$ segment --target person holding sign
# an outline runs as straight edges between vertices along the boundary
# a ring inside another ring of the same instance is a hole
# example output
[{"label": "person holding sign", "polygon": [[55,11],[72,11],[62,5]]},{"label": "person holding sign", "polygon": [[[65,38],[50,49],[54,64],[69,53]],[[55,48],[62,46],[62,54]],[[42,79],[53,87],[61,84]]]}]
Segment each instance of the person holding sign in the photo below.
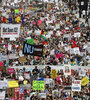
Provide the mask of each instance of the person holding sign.
[{"label": "person holding sign", "polygon": [[38,71],[37,66],[35,66],[35,70],[34,68],[32,72],[34,74],[32,75],[37,75],[39,73],[39,69]]}]

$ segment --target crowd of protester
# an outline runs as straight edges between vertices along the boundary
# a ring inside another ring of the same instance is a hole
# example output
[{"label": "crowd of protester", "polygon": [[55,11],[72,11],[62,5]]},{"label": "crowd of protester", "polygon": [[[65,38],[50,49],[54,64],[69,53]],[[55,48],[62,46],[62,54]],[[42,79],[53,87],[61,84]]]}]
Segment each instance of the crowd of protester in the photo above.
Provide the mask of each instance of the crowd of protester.
[{"label": "crowd of protester", "polygon": [[[36,67],[31,71],[27,71],[26,68],[20,69],[17,68],[15,71],[15,73],[11,74],[8,73],[7,70],[5,72],[1,72],[0,75],[0,79],[3,80],[14,80],[18,81],[19,87],[19,88],[24,88],[24,96],[25,98],[21,100],[90,100],[89,96],[90,94],[90,89],[89,84],[85,85],[86,86],[81,86],[81,91],[72,91],[72,81],[75,80],[80,80],[84,77],[88,77],[89,80],[89,76],[90,77],[88,73],[86,72],[85,76],[81,76],[79,75],[79,71],[77,70],[73,70],[71,75],[66,76],[65,74],[64,76],[64,73],[62,69],[57,71],[57,76],[56,78],[52,78],[51,75],[51,68],[50,66],[46,66],[44,70],[44,67],[41,71],[41,69],[38,69],[38,66],[34,66]],[[46,82],[45,83],[45,89],[43,90],[38,90],[40,91],[36,90],[38,91],[33,90],[33,80],[37,80],[41,81],[44,80],[44,82],[46,78],[46,80],[50,79],[52,79]],[[46,97],[42,98],[40,98],[39,93],[46,93]],[[8,92],[6,92],[5,100],[9,100],[7,99],[8,97]],[[23,87],[24,83],[24,81],[27,81],[27,85],[24,87]],[[29,88],[29,93],[28,91]]]},{"label": "crowd of protester", "polygon": [[[0,54],[8,57],[11,54],[16,54],[17,57],[13,59],[8,59],[7,62],[8,65],[13,65],[14,62],[16,65],[20,65],[21,64],[18,59],[20,57],[24,56],[22,52],[23,50],[23,43],[29,38],[34,39],[34,44],[38,45],[40,44],[44,45],[43,50],[43,55],[42,57],[32,56],[26,56],[27,60],[25,63],[22,64],[27,65],[35,65],[39,64],[40,65],[47,64],[51,65],[70,64],[75,64],[85,66],[89,66],[90,64],[90,49],[89,51],[90,43],[90,35],[89,24],[87,23],[80,22],[79,17],[78,19],[75,15],[76,12],[77,14],[77,10],[73,10],[76,9],[72,5],[73,9],[70,8],[68,4],[69,3],[62,3],[57,6],[53,5],[54,7],[51,9],[46,10],[44,7],[44,10],[46,11],[40,12],[33,12],[29,14],[28,13],[27,14],[28,10],[24,11],[21,10],[18,14],[13,11],[17,8],[10,8],[4,7],[4,9],[2,10],[0,15],[2,20],[1,19],[1,23],[11,23],[7,20],[9,20],[9,18],[13,18],[14,19],[10,22],[14,24],[20,24],[21,26],[21,30],[19,36],[19,38],[17,38],[10,40],[10,38],[6,38],[0,37]],[[16,20],[18,16],[19,18],[20,16],[21,20],[17,21]],[[43,25],[40,27],[39,26],[40,23],[43,23]],[[19,4],[20,7],[17,7],[21,9],[21,7]],[[28,8],[26,7],[25,7],[26,9]]]},{"label": "crowd of protester", "polygon": [[[89,95],[90,97],[90,89],[89,84],[85,85],[86,86],[81,86],[81,91],[73,92],[71,87],[72,85],[72,80],[81,80],[83,77],[87,77],[89,78],[89,73],[85,72],[85,76],[80,76],[78,70],[73,70],[73,74],[66,77],[64,74],[63,70],[58,70],[57,74],[57,78],[53,79],[51,77],[51,69],[50,65],[61,65],[68,64],[80,66],[90,66],[90,32],[89,27],[88,18],[85,23],[81,22],[77,16],[75,16],[75,13],[78,13],[76,9],[76,6],[72,5],[68,5],[68,3],[62,2],[61,3],[57,5],[53,4],[52,3],[50,7],[47,7],[48,3],[45,3],[43,9],[41,9],[40,13],[38,10],[33,12],[34,11],[29,11],[32,7],[30,6],[28,11],[28,4],[26,3],[22,5],[22,4],[17,5],[14,7],[13,5],[8,7],[6,6],[3,7],[3,10],[0,11],[0,23],[13,24],[21,24],[19,38],[9,39],[11,38],[4,38],[0,36],[0,62],[3,62],[3,69],[0,68],[0,80],[14,80],[18,81],[19,87],[23,87],[24,83],[22,82],[26,81],[30,86],[28,89],[31,91],[27,91],[27,89],[24,89],[24,100],[90,100]],[[34,39],[34,45],[43,45],[43,55],[42,57],[26,55],[23,54],[23,43],[28,40],[26,39]],[[45,89],[43,90],[37,91],[33,90],[33,80],[40,80],[38,79],[44,80],[45,78],[50,79],[52,80],[52,84],[48,83],[49,84],[45,84]],[[8,67],[13,66],[24,66],[28,65],[32,66],[33,65],[38,65],[31,71],[26,71],[26,68],[20,69],[15,69],[15,73],[11,74],[8,73]],[[38,94],[39,93],[46,93],[46,98],[40,98]],[[39,65],[47,65],[44,70],[38,69],[38,68]],[[19,58],[22,57],[26,58],[24,62],[20,61]],[[8,100],[8,91],[6,91],[5,100]],[[19,9],[19,13],[15,13],[15,9]],[[34,1],[33,6],[33,9],[37,5]],[[23,18],[18,21],[17,22],[17,17]],[[57,91],[55,94],[53,92],[54,90]],[[11,18],[14,20],[9,20]],[[35,93],[32,95],[30,94]]]}]

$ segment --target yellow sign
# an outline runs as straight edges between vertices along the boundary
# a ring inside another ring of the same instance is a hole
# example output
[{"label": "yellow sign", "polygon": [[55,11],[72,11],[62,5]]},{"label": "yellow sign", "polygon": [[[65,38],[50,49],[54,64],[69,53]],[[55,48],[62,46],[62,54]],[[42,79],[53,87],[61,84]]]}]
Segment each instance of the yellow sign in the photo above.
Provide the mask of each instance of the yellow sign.
[{"label": "yellow sign", "polygon": [[19,23],[21,19],[21,17],[17,17],[16,19],[17,23]]},{"label": "yellow sign", "polygon": [[56,69],[52,69],[51,72],[51,78],[56,78],[57,76],[57,70]]},{"label": "yellow sign", "polygon": [[9,88],[18,87],[19,87],[18,82],[16,81],[9,81]]},{"label": "yellow sign", "polygon": [[25,86],[27,84],[27,80],[26,80],[23,82]]},{"label": "yellow sign", "polygon": [[81,85],[84,86],[88,84],[89,82],[89,81],[87,77],[83,77],[81,80]]}]

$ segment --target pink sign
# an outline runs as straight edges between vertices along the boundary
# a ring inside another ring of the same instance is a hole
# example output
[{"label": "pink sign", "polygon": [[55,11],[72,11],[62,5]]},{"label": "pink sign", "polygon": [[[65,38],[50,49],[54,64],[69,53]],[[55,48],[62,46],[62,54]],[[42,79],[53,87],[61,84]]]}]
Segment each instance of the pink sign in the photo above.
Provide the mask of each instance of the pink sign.
[{"label": "pink sign", "polygon": [[33,20],[32,24],[36,25],[36,22],[34,21]]},{"label": "pink sign", "polygon": [[3,62],[0,62],[0,67],[3,67]]},{"label": "pink sign", "polygon": [[11,100],[16,100],[13,98],[11,98]]},{"label": "pink sign", "polygon": [[8,68],[8,73],[11,73],[9,74],[14,73],[15,73],[15,72],[14,68]]},{"label": "pink sign", "polygon": [[39,27],[40,23],[44,22],[42,20],[38,20],[38,24],[37,24]]},{"label": "pink sign", "polygon": [[56,53],[56,58],[59,58],[57,59],[62,58],[63,60],[63,53],[58,53],[57,55]]}]

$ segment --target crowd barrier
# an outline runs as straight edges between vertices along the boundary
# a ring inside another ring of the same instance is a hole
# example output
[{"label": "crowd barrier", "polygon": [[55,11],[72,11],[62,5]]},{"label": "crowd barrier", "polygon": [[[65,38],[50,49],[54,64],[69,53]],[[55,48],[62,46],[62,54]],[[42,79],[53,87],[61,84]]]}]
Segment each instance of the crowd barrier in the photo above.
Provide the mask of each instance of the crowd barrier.
[{"label": "crowd barrier", "polygon": [[86,70],[90,69],[90,66],[81,66],[73,65],[75,66],[68,65],[61,65],[63,66],[56,65],[28,65],[30,66],[25,65],[23,66],[9,66],[10,68],[14,68],[14,69],[18,68],[19,69],[23,69],[24,67],[29,70],[32,71],[35,67],[36,66],[39,68],[37,69],[43,69],[47,66],[50,66],[52,70],[53,69],[60,70],[60,69],[64,69],[65,67],[66,66],[70,67],[72,69],[76,70],[81,69],[82,70]]}]

